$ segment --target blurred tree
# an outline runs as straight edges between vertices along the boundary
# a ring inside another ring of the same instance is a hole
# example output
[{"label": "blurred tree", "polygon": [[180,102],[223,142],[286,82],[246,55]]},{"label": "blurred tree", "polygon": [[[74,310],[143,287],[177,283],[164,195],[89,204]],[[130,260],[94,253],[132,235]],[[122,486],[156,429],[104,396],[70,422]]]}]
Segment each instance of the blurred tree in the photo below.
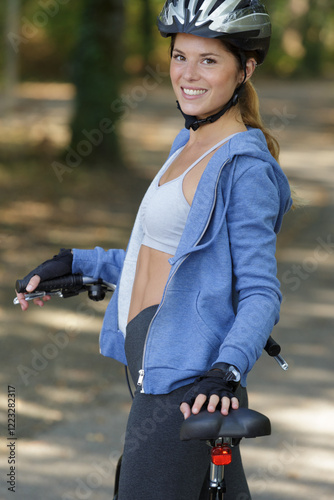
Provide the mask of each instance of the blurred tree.
[{"label": "blurred tree", "polygon": [[67,2],[63,0],[21,0],[20,29],[17,34],[17,43],[20,54],[20,73],[23,80],[42,81],[69,81],[69,63],[72,52],[77,43],[81,20],[84,0],[79,0]]},{"label": "blurred tree", "polygon": [[125,68],[128,75],[137,75],[145,73],[145,67],[154,61],[157,38],[155,24],[158,8],[161,7],[161,0],[140,0],[136,2],[128,2],[126,8],[127,26],[125,44],[126,51]]},{"label": "blurred tree", "polygon": [[309,8],[301,20],[300,32],[304,34],[304,39],[305,55],[303,59],[303,73],[312,76],[317,76],[321,73],[325,56],[326,47],[323,39],[321,35],[323,28],[326,24],[331,10],[333,7],[332,0],[310,0],[309,4]]},{"label": "blurred tree", "polygon": [[10,108],[15,102],[15,92],[19,76],[18,55],[18,51],[15,50],[10,42],[10,37],[12,33],[18,32],[19,28],[20,0],[7,0],[5,31],[7,35],[5,38],[5,49],[4,82],[4,88],[6,107]]},{"label": "blurred tree", "polygon": [[310,77],[329,76],[333,75],[334,67],[333,63],[334,57],[333,42],[334,20],[334,9],[333,0],[276,0],[274,4],[267,1],[266,5],[272,18],[273,32],[271,47],[268,59],[262,71],[285,77]]},{"label": "blurred tree", "polygon": [[145,68],[148,63],[149,65],[150,57],[154,47],[153,31],[154,25],[153,18],[154,20],[152,5],[150,0],[141,0],[141,23],[140,21],[142,35],[143,45],[143,55],[142,53]]},{"label": "blurred tree", "polygon": [[124,34],[124,0],[85,0],[83,6],[83,12],[79,37],[73,60],[72,78],[77,90],[74,115],[71,125],[72,137],[69,151],[67,155],[67,163],[78,164],[83,160],[87,164],[91,165],[106,164],[115,168],[122,166],[122,159],[121,150],[117,135],[117,123],[125,106],[119,106],[119,93],[123,75],[122,66],[123,58],[122,41]]}]

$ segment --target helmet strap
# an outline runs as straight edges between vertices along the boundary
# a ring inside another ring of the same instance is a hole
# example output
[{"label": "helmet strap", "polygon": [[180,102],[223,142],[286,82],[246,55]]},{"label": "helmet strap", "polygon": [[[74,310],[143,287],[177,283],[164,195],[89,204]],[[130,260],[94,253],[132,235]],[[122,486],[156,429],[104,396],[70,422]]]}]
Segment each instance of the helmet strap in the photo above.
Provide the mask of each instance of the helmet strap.
[{"label": "helmet strap", "polygon": [[199,119],[195,116],[185,114],[182,110],[178,101],[177,101],[177,107],[182,114],[185,120],[185,126],[187,129],[191,129],[195,131],[201,126],[207,124],[212,123],[216,121],[224,115],[230,108],[234,106],[238,103],[240,90],[242,90],[243,85],[238,87],[234,93],[232,97],[224,107],[218,112],[204,119]]},{"label": "helmet strap", "polygon": [[215,122],[220,118],[230,109],[238,103],[241,94],[245,84],[247,78],[246,65],[246,59],[241,52],[240,56],[242,64],[244,71],[244,77],[243,81],[235,90],[231,98],[220,111],[204,119],[199,119],[195,116],[185,114],[182,110],[180,105],[178,101],[176,101],[178,108],[182,114],[185,120],[185,126],[187,129],[191,129],[195,131],[201,126],[206,124]]}]

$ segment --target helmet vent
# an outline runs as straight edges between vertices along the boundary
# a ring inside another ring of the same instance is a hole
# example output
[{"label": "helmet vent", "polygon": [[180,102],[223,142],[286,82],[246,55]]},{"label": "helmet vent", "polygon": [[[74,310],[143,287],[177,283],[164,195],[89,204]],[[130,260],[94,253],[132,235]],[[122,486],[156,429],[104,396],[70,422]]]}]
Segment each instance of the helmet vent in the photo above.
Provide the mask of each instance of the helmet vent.
[{"label": "helmet vent", "polygon": [[158,27],[164,38],[177,33],[186,33],[207,38],[223,38],[245,51],[255,51],[257,55],[257,61],[260,65],[266,56],[269,46],[271,34],[271,25],[269,16],[265,8],[259,0],[167,0],[158,19]]}]

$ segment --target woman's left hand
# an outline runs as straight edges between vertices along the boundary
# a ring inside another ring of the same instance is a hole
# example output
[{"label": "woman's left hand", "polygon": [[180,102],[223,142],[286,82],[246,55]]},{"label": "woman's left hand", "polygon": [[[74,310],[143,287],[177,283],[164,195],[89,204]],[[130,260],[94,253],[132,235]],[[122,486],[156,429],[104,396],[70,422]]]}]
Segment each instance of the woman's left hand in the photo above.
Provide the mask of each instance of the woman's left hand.
[{"label": "woman's left hand", "polygon": [[[221,412],[223,415],[227,415],[231,406],[232,409],[239,409],[239,400],[235,397],[232,398],[224,397],[220,399],[218,395],[212,395],[209,400],[207,407],[207,410],[212,413],[216,410],[219,403],[221,400]],[[186,419],[192,414],[198,414],[207,400],[207,396],[203,394],[199,394],[196,398],[194,403],[191,408],[188,403],[183,402],[180,406],[180,409]]]},{"label": "woman's left hand", "polygon": [[189,417],[191,413],[196,414],[201,410],[204,404],[207,404],[207,409],[210,413],[216,411],[218,404],[221,403],[221,413],[226,416],[230,408],[237,409],[239,405],[238,399],[233,395],[240,382],[235,382],[233,373],[228,370],[216,369],[212,369],[197,379],[184,396],[181,402],[180,409],[183,414],[185,419]]}]

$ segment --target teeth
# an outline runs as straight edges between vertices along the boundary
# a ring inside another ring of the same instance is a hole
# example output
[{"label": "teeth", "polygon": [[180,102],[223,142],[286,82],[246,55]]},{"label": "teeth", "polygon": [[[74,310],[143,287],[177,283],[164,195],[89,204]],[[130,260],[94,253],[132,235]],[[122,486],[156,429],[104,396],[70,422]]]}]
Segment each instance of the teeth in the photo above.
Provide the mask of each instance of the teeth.
[{"label": "teeth", "polygon": [[196,95],[201,95],[205,93],[207,91],[205,90],[196,90],[183,88],[184,93],[187,95],[195,96]]}]

